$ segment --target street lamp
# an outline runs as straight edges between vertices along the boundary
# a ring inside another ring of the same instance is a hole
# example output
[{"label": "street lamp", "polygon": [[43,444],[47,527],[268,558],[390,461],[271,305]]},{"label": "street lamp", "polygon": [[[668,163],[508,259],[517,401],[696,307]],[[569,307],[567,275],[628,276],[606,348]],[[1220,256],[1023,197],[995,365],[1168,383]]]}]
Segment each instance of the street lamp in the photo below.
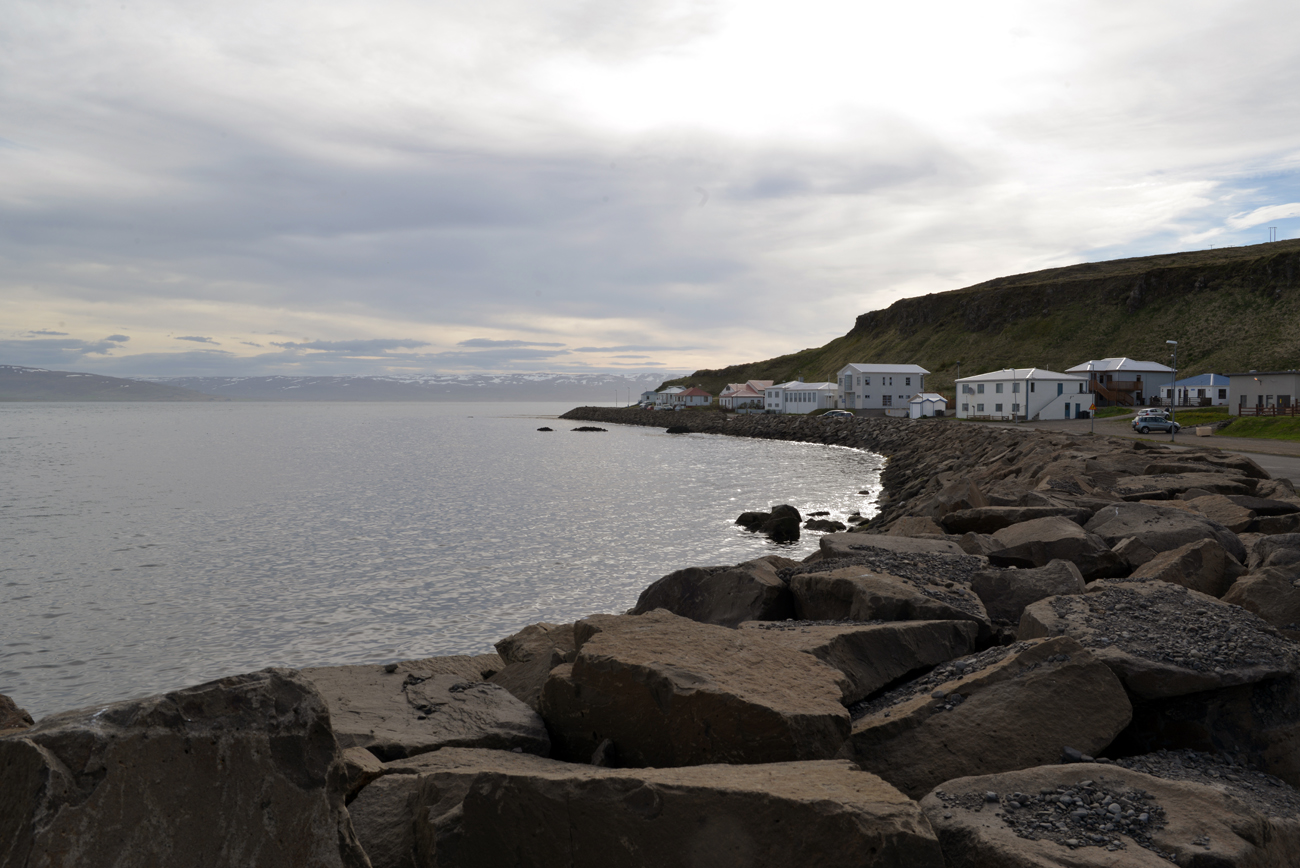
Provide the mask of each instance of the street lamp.
[{"label": "street lamp", "polygon": [[1176,393],[1177,370],[1177,350],[1178,342],[1175,340],[1167,340],[1165,344],[1173,346],[1173,362],[1174,374],[1173,383],[1171,383],[1171,395],[1173,399],[1171,403],[1170,431],[1171,443],[1175,441],[1177,392]]}]

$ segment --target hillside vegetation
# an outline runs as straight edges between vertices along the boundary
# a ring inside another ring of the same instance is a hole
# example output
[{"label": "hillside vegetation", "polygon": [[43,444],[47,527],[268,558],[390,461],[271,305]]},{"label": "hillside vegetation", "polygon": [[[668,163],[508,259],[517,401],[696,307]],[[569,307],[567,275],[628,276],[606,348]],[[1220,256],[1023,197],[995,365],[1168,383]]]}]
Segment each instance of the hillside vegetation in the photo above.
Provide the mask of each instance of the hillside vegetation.
[{"label": "hillside vegetation", "polygon": [[716,395],[728,383],[752,379],[830,381],[846,363],[916,363],[930,370],[926,388],[952,394],[959,363],[962,377],[1008,367],[1039,367],[1060,371],[1090,359],[1121,356],[1170,364],[1166,340],[1178,340],[1179,377],[1215,372],[1300,368],[1300,239],[1274,243],[1083,264],[996,279],[962,289],[900,300],[886,309],[860,314],[850,332],[822,347],[762,361],[697,372],[663,385],[699,385]]}]

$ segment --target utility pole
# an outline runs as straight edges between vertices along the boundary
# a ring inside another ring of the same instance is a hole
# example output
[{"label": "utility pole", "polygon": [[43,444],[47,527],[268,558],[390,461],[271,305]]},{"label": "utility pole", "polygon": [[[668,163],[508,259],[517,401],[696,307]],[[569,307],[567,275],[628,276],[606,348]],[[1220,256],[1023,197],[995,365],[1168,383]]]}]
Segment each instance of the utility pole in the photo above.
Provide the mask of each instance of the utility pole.
[{"label": "utility pole", "polygon": [[1173,358],[1174,378],[1171,388],[1172,395],[1170,423],[1170,435],[1171,443],[1175,442],[1176,416],[1177,394],[1176,384],[1177,380],[1177,350],[1178,342],[1175,340],[1167,340],[1165,344],[1173,346]]}]

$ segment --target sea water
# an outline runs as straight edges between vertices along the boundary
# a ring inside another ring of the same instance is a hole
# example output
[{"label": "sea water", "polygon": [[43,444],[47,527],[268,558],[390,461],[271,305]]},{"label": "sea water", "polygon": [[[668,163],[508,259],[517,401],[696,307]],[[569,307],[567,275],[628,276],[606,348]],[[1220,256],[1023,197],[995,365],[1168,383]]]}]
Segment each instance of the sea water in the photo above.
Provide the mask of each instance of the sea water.
[{"label": "sea water", "polygon": [[834,518],[873,513],[883,460],[875,454],[843,448],[709,435],[667,435],[663,429],[608,425],[605,433],[573,432],[580,423],[555,419],[569,404],[348,404],[342,403],[68,404],[0,403],[0,690],[36,716],[156,692],[273,665],[298,667],[490,651],[493,642],[535,621],[567,622],[594,612],[625,612],[652,581],[682,567],[731,564],[772,553],[800,559],[816,549],[818,534],[808,532],[794,545],[778,545],[733,524],[739,513],[789,502],[805,513],[825,509]]}]

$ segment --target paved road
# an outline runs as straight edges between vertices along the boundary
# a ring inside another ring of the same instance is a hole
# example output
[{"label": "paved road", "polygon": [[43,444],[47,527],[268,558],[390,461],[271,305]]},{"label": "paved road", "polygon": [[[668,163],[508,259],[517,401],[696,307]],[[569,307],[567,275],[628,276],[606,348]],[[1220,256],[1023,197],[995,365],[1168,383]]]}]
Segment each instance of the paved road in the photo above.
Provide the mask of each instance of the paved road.
[{"label": "paved road", "polygon": [[[1200,448],[1217,449],[1243,455],[1255,461],[1275,478],[1286,478],[1300,487],[1300,442],[1219,436],[1197,437],[1190,428],[1174,436],[1174,448]],[[1021,423],[1021,427],[1026,426],[1082,434],[1092,431],[1096,434],[1167,443],[1171,441],[1168,434],[1141,435],[1130,428],[1131,416],[1090,420],[1056,420]]]}]

